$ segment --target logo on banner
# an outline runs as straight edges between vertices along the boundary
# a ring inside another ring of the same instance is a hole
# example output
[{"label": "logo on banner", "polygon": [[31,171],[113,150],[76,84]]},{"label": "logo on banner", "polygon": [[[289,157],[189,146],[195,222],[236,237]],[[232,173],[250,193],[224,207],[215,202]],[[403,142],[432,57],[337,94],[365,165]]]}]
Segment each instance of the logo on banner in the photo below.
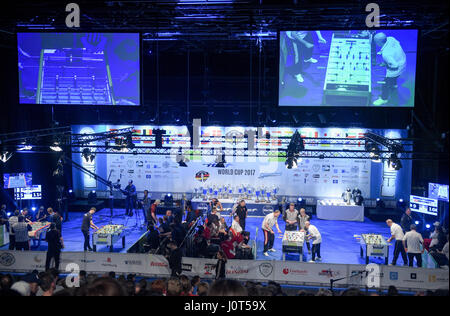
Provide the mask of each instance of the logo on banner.
[{"label": "logo on banner", "polygon": [[142,266],[142,261],[140,260],[126,260],[124,261],[125,265],[141,266]]},{"label": "logo on banner", "polygon": [[168,264],[163,262],[156,262],[152,261],[150,264],[151,267],[161,267],[165,268],[168,267]]},{"label": "logo on banner", "polygon": [[339,275],[340,275],[340,273],[335,271],[333,271],[331,269],[327,270],[323,270],[317,274],[320,276],[325,276],[329,278],[335,277]]},{"label": "logo on banner", "polygon": [[15,262],[16,261],[14,255],[6,252],[7,253],[2,253],[0,256],[0,265],[8,267],[9,266],[13,265]]},{"label": "logo on banner", "polygon": [[264,206],[262,210],[263,214],[267,215],[268,214],[272,213],[274,210],[272,206],[266,206],[268,205]]},{"label": "logo on banner", "polygon": [[273,266],[269,263],[263,263],[259,265],[259,270],[262,276],[267,277],[272,274],[273,270]]},{"label": "logo on banner", "polygon": [[197,172],[195,176],[195,179],[201,182],[205,182],[209,179],[210,175],[208,172],[202,170],[202,171]]},{"label": "logo on banner", "polygon": [[188,264],[182,263],[182,271],[191,272],[192,272],[192,264]]},{"label": "logo on banner", "polygon": [[417,279],[417,274],[415,273],[411,273],[410,275],[410,279],[415,280]]},{"label": "logo on banner", "polygon": [[282,270],[283,274],[287,275],[290,274],[300,275],[304,276],[308,274],[307,270],[299,270],[293,269],[285,268]]},{"label": "logo on banner", "polygon": [[395,281],[399,280],[398,279],[398,272],[390,272],[389,276],[390,280]]},{"label": "logo on banner", "polygon": [[207,275],[212,275],[215,270],[215,266],[216,266],[215,264],[211,264],[205,263],[204,268],[204,274]]}]

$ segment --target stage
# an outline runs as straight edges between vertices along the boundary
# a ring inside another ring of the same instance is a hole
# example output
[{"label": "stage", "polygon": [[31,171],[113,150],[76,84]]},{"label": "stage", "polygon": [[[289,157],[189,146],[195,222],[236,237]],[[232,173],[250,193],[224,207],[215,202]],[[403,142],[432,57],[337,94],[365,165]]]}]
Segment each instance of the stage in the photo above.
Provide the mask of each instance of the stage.
[{"label": "stage", "polygon": [[[365,264],[365,259],[360,257],[360,251],[359,240],[355,236],[365,233],[377,233],[389,238],[389,229],[384,222],[374,222],[367,218],[362,222],[335,221],[321,220],[314,215],[310,222],[318,228],[322,235],[321,255],[323,263],[356,264]],[[70,221],[64,223],[62,228],[65,247],[64,252],[78,252],[83,251],[83,237],[80,230],[82,218],[85,213],[71,212],[69,215]],[[136,216],[127,220],[123,215],[124,209],[115,209],[113,215],[112,224],[121,224],[126,226],[125,248],[121,249],[122,245],[119,241],[114,246],[114,252],[126,253],[129,248],[140,238],[145,231],[142,225],[142,217],[140,227],[133,227],[136,223]],[[257,260],[282,260],[282,253],[281,249],[282,243],[281,235],[276,233],[275,244],[274,248],[278,251],[269,254],[269,257],[265,257],[262,253],[263,245],[263,236],[261,229],[262,217],[250,217],[247,219],[246,230],[250,232],[252,240],[255,238],[256,228],[258,228],[257,245]],[[111,210],[107,209],[103,209],[94,215],[94,223],[99,227],[110,223],[109,215]],[[384,258],[371,258],[369,262],[384,264]],[[299,261],[298,255],[293,255],[286,254],[286,260],[290,260]],[[32,249],[43,251],[47,250],[47,243],[43,241],[38,249]],[[309,261],[310,257],[307,252],[306,247],[304,247],[304,260]],[[97,249],[98,252],[108,252],[109,248],[105,246]],[[284,221],[280,218],[279,223],[280,229],[284,232]],[[389,247],[389,260],[393,255],[393,247]],[[0,247],[0,250],[8,250],[8,245]],[[231,222],[230,217],[225,216],[228,224]],[[398,264],[402,265],[403,263],[400,257]]]}]

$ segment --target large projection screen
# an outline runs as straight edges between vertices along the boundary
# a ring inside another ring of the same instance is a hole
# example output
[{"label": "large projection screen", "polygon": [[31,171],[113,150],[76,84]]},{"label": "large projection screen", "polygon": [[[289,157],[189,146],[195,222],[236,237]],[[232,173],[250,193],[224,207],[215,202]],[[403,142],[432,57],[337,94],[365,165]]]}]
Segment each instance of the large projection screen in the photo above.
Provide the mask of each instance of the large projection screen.
[{"label": "large projection screen", "polygon": [[140,33],[33,33],[17,33],[19,90],[19,103],[24,104],[108,105],[118,105],[135,106],[141,104],[140,85]]},{"label": "large projection screen", "polygon": [[418,30],[345,30],[334,31],[326,30],[324,31],[282,31],[279,35],[279,106],[347,106],[370,107],[414,107],[416,63]]}]

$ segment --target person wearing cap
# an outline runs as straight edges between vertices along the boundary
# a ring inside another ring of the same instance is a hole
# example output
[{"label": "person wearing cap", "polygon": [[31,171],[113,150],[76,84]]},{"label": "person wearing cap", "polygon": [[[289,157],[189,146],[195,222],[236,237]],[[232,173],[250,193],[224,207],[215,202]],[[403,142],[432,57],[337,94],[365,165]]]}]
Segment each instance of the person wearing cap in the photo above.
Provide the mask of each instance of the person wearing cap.
[{"label": "person wearing cap", "polygon": [[285,230],[288,231],[294,231],[298,230],[298,218],[299,214],[298,210],[295,209],[295,205],[294,203],[290,203],[288,209],[284,211],[283,218],[286,223]]},{"label": "person wearing cap", "polygon": [[406,253],[407,253],[410,268],[413,267],[414,259],[416,257],[417,267],[422,268],[422,253],[424,252],[423,247],[423,239],[421,234],[416,231],[416,225],[410,224],[410,230],[404,236],[402,243]]},{"label": "person wearing cap", "polygon": [[390,219],[389,219],[385,221],[387,222],[386,223],[389,228],[390,226],[391,236],[387,241],[389,243],[393,240],[395,239],[394,254],[393,260],[391,265],[396,265],[399,254],[401,253],[402,258],[404,263],[404,265],[408,265],[407,255],[406,254],[405,249],[403,246],[403,242],[404,234],[402,229],[401,226],[395,223]]},{"label": "person wearing cap", "polygon": [[30,286],[27,282],[23,281],[20,281],[16,282],[12,285],[11,290],[15,291],[21,295],[22,296],[26,296],[26,297],[30,296],[31,292]]}]

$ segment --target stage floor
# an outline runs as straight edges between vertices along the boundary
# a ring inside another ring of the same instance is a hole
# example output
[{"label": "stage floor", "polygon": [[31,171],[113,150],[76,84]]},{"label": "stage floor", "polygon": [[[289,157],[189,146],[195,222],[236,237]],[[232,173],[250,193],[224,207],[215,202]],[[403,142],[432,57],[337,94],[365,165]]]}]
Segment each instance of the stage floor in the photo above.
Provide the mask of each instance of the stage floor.
[{"label": "stage floor", "polygon": [[[356,264],[365,264],[365,259],[360,258],[360,251],[359,240],[354,236],[364,233],[374,233],[381,234],[387,238],[390,236],[390,230],[384,222],[374,222],[366,217],[364,223],[358,222],[336,221],[321,220],[313,216],[311,223],[317,227],[322,235],[322,241],[321,250],[322,262],[327,263]],[[63,251],[83,251],[83,237],[80,230],[83,213],[70,212],[69,217],[70,221],[63,223],[63,236],[66,248]],[[132,218],[128,219],[123,216],[125,210],[121,209],[115,209],[113,215],[112,224],[122,224],[129,228],[127,230],[125,249],[121,249],[121,241],[115,244],[114,252],[126,252],[139,238],[146,231],[141,227],[133,227],[136,223],[136,215]],[[278,251],[269,254],[269,257],[265,257],[262,253],[263,245],[263,235],[261,231],[261,226],[263,218],[247,218],[246,230],[251,233],[251,238],[255,239],[256,228],[258,228],[257,245],[257,260],[282,260],[281,244],[282,239],[278,237],[282,235],[276,233],[275,244],[274,248]],[[104,209],[94,214],[94,223],[99,227],[110,223],[109,209]],[[33,250],[47,251],[47,242],[42,242],[40,247]],[[384,264],[384,259],[370,258],[370,262]],[[298,255],[286,255],[286,260],[299,260]],[[106,247],[101,247],[96,250],[100,252],[106,252],[110,250]],[[393,247],[389,247],[389,260],[391,261],[393,254]],[[280,219],[279,222],[280,229],[284,232],[284,221]],[[304,260],[308,261],[310,259],[305,246],[304,253],[305,257]],[[8,245],[0,248],[2,251],[8,249]],[[230,218],[227,216],[227,223],[230,223]],[[403,264],[400,257],[398,264]]]}]

